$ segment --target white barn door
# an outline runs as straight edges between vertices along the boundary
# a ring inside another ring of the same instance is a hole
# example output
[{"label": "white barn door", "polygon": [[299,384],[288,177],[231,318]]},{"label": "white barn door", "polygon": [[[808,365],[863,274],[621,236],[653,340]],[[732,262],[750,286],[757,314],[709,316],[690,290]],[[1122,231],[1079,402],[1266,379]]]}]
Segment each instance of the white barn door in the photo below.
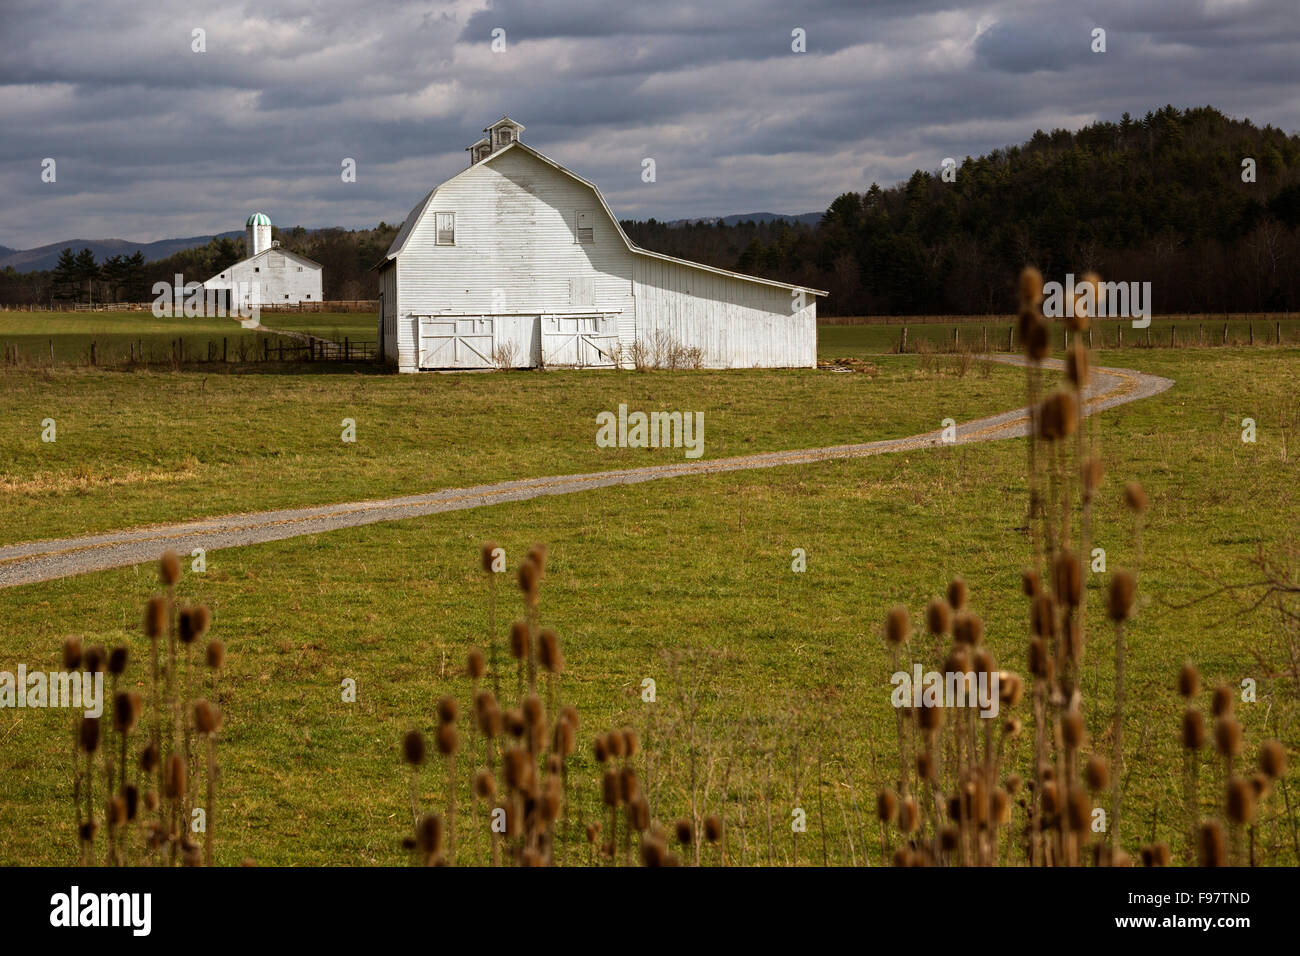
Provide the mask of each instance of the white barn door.
[{"label": "white barn door", "polygon": [[419,321],[419,368],[424,369],[484,369],[493,367],[492,355],[494,344],[494,318],[489,316],[422,316]]},{"label": "white barn door", "polygon": [[593,367],[613,366],[618,338],[617,315],[560,315],[543,317],[541,335],[542,361],[548,366]]}]

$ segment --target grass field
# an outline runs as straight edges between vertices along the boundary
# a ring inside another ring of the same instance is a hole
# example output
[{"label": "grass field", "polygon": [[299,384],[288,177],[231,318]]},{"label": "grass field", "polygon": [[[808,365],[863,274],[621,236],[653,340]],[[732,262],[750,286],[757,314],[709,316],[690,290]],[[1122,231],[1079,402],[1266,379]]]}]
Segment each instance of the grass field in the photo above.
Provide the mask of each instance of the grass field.
[{"label": "grass field", "polygon": [[[873,794],[891,781],[898,758],[880,622],[898,601],[918,612],[957,574],[965,577],[1001,666],[1024,672],[1025,442],[1008,441],[873,458],[659,482],[358,528],[209,555],[206,574],[185,574],[180,593],[207,602],[228,649],[217,820],[218,863],[253,857],[265,864],[400,864],[411,815],[398,741],[408,726],[432,727],[437,697],[454,692],[468,706],[464,654],[486,629],[485,583],[476,563],[479,543],[497,539],[512,569],[533,540],[551,546],[541,616],[559,632],[568,662],[559,693],[583,716],[574,768],[581,822],[600,817],[590,737],[607,727],[636,726],[655,764],[647,778],[656,818],[669,821],[686,810],[692,749],[705,810],[726,814],[732,862],[766,860],[765,807],[776,816],[773,862],[791,860],[790,809],[808,811],[800,860],[843,862],[882,862]],[[595,449],[594,413],[618,406],[705,410],[707,457],[901,436],[1020,404],[1023,374],[1001,366],[956,376],[956,360],[878,355],[872,329],[823,329],[822,356],[873,355],[878,375],[812,372],[567,373],[400,377],[9,370],[2,374],[5,542],[222,512],[385,495],[495,479],[677,460],[681,452]],[[1208,683],[1258,680],[1259,703],[1238,705],[1250,759],[1266,735],[1288,742],[1290,808],[1300,807],[1300,708],[1272,616],[1238,613],[1247,594],[1194,603],[1225,580],[1251,580],[1250,558],[1296,538],[1300,348],[1101,351],[1094,360],[1174,378],[1170,392],[1104,413],[1098,425],[1107,471],[1094,535],[1112,570],[1137,561],[1119,491],[1138,479],[1150,494],[1136,618],[1129,627],[1126,846],[1158,837],[1181,849],[1178,665],[1194,658]],[[146,652],[138,621],[156,573],[142,566],[10,589],[0,594],[4,666],[55,667],[64,636]],[[66,711],[0,712],[0,864],[73,861]],[[1107,641],[1098,640],[1085,661],[1092,746],[1107,749],[1113,666]],[[1276,793],[1257,829],[1272,862],[1300,863]],[[462,863],[486,854],[482,813],[459,842]],[[421,794],[440,802],[439,768],[421,776]],[[357,419],[357,445],[339,443],[339,419]],[[1218,796],[1208,764],[1200,799],[1207,812]],[[59,421],[55,445],[39,442],[40,419]],[[575,834],[560,859],[585,859],[586,844]],[[640,701],[643,678],[657,681],[658,703]],[[807,572],[791,573],[792,549],[807,550]],[[1241,442],[1244,417],[1257,420],[1258,442]],[[343,679],[357,681],[357,703],[340,702]],[[1011,762],[1027,775],[1030,752],[1022,743]],[[515,589],[504,588],[503,603],[517,613]],[[1106,575],[1088,581],[1098,603]]]}]

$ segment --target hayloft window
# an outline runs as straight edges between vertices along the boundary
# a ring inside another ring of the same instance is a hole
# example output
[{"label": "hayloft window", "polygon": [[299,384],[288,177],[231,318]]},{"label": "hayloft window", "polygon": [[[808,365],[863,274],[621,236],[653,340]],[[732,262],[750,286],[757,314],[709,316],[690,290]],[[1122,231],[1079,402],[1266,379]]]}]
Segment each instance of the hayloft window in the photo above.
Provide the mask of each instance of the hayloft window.
[{"label": "hayloft window", "polygon": [[448,212],[437,212],[436,217],[436,244],[443,245],[453,245],[455,241],[455,214]]},{"label": "hayloft window", "polygon": [[594,229],[591,211],[580,210],[576,212],[576,242],[586,244],[594,242]]},{"label": "hayloft window", "polygon": [[498,141],[498,146],[504,146],[512,142],[513,136],[513,132],[511,129],[503,127],[497,131]]}]

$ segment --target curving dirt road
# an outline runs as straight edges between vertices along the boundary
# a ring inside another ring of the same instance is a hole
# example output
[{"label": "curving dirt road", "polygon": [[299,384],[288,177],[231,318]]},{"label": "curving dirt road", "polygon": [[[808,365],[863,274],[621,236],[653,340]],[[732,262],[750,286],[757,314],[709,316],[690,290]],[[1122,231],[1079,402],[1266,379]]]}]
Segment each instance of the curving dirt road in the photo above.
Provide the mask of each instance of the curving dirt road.
[{"label": "curving dirt road", "polygon": [[[940,445],[940,430],[913,436],[852,445],[764,453],[585,474],[533,478],[377,500],[232,515],[63,539],[0,546],[0,588],[154,561],[168,547],[184,555],[199,547],[208,552],[374,523],[653,480],[864,457]],[[1095,367],[1084,410],[1088,414],[1161,393],[1175,384],[1172,380],[1131,370]],[[957,425],[957,444],[1021,437],[1027,433],[1028,409],[1023,407]],[[1015,365],[1025,365],[1023,358],[996,355],[993,360]],[[1060,369],[1060,360],[1046,360],[1044,367]]]}]

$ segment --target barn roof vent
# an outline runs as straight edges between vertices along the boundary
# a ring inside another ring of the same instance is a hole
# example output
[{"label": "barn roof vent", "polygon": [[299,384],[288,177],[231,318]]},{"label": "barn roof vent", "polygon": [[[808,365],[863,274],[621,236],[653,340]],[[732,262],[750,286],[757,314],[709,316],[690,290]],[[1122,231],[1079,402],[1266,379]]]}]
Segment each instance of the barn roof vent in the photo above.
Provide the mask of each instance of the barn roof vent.
[{"label": "barn roof vent", "polygon": [[487,135],[466,149],[471,153],[470,161],[472,165],[501,149],[520,139],[519,135],[526,127],[512,120],[506,115],[499,120],[483,130]]}]

